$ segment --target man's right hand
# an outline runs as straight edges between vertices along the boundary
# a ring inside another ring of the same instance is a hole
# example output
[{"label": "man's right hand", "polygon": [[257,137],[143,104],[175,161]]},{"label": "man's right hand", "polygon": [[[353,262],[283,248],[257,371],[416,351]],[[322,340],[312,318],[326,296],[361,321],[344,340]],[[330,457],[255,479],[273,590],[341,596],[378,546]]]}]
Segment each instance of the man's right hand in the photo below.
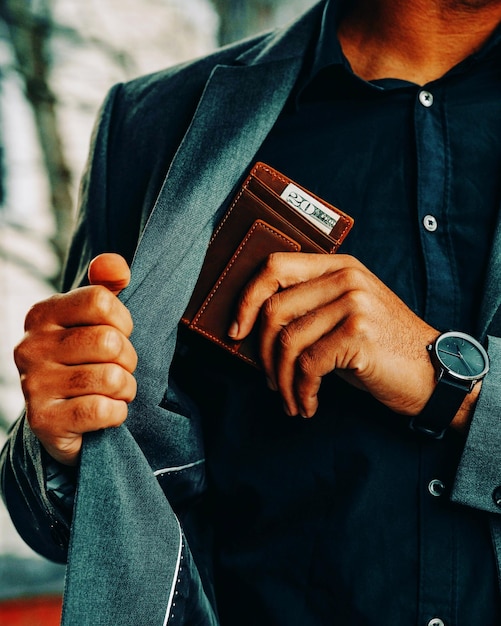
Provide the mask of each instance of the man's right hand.
[{"label": "man's right hand", "polygon": [[127,415],[127,406],[136,396],[136,383],[132,374],[137,366],[137,355],[129,339],[133,326],[132,318],[127,308],[115,296],[130,283],[130,271],[126,261],[117,254],[104,254],[94,258],[89,267],[90,286],[79,288],[65,294],[56,295],[33,306],[26,317],[24,337],[15,350],[15,361],[19,371],[26,404],[27,418],[31,428],[49,454],[59,462],[69,465],[77,464],[82,443],[83,433],[121,425]]}]

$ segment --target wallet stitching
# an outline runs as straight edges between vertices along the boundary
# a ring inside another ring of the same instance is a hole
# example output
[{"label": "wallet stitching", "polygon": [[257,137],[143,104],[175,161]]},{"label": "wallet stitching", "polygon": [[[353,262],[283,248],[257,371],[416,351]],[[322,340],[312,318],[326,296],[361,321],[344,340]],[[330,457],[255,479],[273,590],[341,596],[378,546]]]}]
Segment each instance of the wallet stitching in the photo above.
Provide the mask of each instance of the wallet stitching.
[{"label": "wallet stitching", "polygon": [[230,270],[243,250],[249,239],[254,232],[259,226],[266,229],[273,234],[284,240],[294,251],[298,251],[298,244],[263,222],[255,222],[235,252],[231,260],[207,297],[203,305],[193,321],[195,324],[202,315],[204,311],[214,296],[227,274]]},{"label": "wallet stitching", "polygon": [[[289,184],[290,180],[285,177],[275,170],[272,169],[264,164],[260,165],[256,165],[252,172],[253,175],[258,169],[263,170],[267,172],[274,178],[278,180],[283,183]],[[330,253],[334,253],[340,245],[342,239],[346,231],[350,229],[350,222],[344,215],[340,214],[340,218],[343,222],[345,224],[345,228],[340,232],[337,243],[336,249]],[[333,210],[339,213],[339,209],[335,208],[331,205],[322,200],[310,192],[307,192],[317,199],[317,200],[323,204],[328,204],[326,205]],[[297,183],[293,183],[297,186],[300,187]]]},{"label": "wallet stitching", "polygon": [[[252,169],[249,176],[244,182],[239,192],[233,201],[210,239],[209,246],[211,245],[229,217],[242,196],[248,189],[251,179],[259,170],[263,170],[267,172],[274,178],[288,184],[291,181],[276,171],[262,163],[258,163]],[[212,298],[219,287],[220,283],[224,278],[245,245],[249,236],[250,236],[257,225],[254,225],[238,248],[232,260],[214,287],[196,316],[191,321],[183,316],[181,319],[193,328],[194,326],[202,334],[212,339],[217,343],[223,346],[228,346],[215,336],[208,332],[196,326],[197,323]],[[345,216],[339,215],[345,224],[345,228],[341,231],[334,248],[329,251],[330,254],[334,254],[340,246],[343,236],[350,228],[351,223]],[[290,241],[275,230],[271,229],[263,222],[262,225],[288,242]],[[239,353],[239,356],[250,363],[254,363],[253,360]],[[318,199],[320,203],[325,201]]]},{"label": "wallet stitching", "polygon": [[[225,215],[214,232],[210,240],[209,245],[211,245],[213,241],[231,214],[236,205],[245,191],[247,191],[250,184],[250,180],[252,176],[255,176],[257,171],[262,170],[266,171],[274,178],[279,180],[283,183],[287,184],[292,181],[264,164],[257,164],[252,169],[249,176],[243,184],[239,192],[233,201]],[[344,215],[340,214],[340,218],[346,226],[344,228],[340,233],[337,240],[332,240],[335,246],[329,253],[333,254],[337,251],[346,232],[350,230],[351,222]],[[326,203],[331,209],[339,212],[339,210],[328,203]],[[325,203],[325,201],[318,198],[313,194],[312,194],[320,203]]]},{"label": "wallet stitching", "polygon": [[[225,346],[229,345],[221,340],[216,336],[205,330],[197,326],[198,321],[211,301],[214,297],[221,284],[243,250],[249,239],[254,232],[258,227],[265,228],[274,235],[282,239],[295,251],[297,251],[297,244],[279,232],[263,222],[256,222],[249,231],[246,236],[237,249],[231,260],[206,299],[203,305],[192,322],[191,325],[196,327],[199,332],[212,339],[220,345]],[[248,357],[239,353],[240,357],[254,364],[254,361]],[[238,346],[232,352],[238,352]]]},{"label": "wallet stitching", "polygon": [[240,199],[242,195],[247,189],[249,185],[249,179],[247,179],[234,199],[228,210],[217,228],[214,232],[210,240],[209,245],[211,245],[213,241],[229,217],[231,213]]},{"label": "wallet stitching", "polygon": [[[247,190],[249,183],[248,179],[243,185],[239,192],[233,201],[225,215],[214,232],[209,242],[209,248],[212,243],[227,220],[243,193]],[[196,317],[191,321],[183,315],[181,321],[185,322],[191,326],[195,324],[200,315],[201,315],[202,311],[199,311]],[[212,335],[206,333],[200,330],[200,331],[207,336],[212,338]]]}]

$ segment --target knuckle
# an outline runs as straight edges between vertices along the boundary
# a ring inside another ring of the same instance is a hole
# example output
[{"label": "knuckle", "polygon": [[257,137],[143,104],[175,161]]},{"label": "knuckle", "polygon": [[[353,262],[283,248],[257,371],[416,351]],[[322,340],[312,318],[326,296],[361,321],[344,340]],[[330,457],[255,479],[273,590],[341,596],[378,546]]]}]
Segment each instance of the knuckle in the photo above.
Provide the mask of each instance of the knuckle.
[{"label": "knuckle", "polygon": [[111,401],[105,396],[98,395],[90,397],[89,402],[79,404],[77,410],[76,418],[87,419],[91,419],[99,427],[108,417],[111,411]]},{"label": "knuckle", "polygon": [[93,312],[99,314],[106,319],[110,315],[114,302],[115,298],[106,287],[99,285],[88,287],[88,292],[89,306]]},{"label": "knuckle", "polygon": [[98,351],[112,360],[117,360],[121,354],[123,349],[123,342],[121,333],[115,327],[103,327],[98,330]]},{"label": "knuckle", "polygon": [[41,316],[40,312],[41,304],[34,304],[28,311],[25,317],[25,321],[24,326],[25,330],[27,331],[36,326]]},{"label": "knuckle", "polygon": [[43,322],[47,314],[47,310],[54,302],[57,298],[57,296],[53,296],[47,300],[39,302],[31,306],[26,315],[25,320],[25,330],[29,330],[38,326]]},{"label": "knuckle", "polygon": [[364,282],[364,274],[361,268],[357,266],[349,265],[344,267],[338,272],[338,276],[344,283],[352,288],[358,287],[360,285]]},{"label": "knuckle", "polygon": [[50,397],[52,390],[52,379],[50,370],[41,368],[36,369],[29,364],[24,367],[19,368],[21,389],[26,400],[30,402],[39,402]]},{"label": "knuckle", "polygon": [[316,360],[315,356],[309,351],[305,351],[298,357],[297,362],[297,368],[300,374],[303,378],[311,375],[313,371],[315,366]]},{"label": "knuckle", "polygon": [[38,392],[40,388],[40,385],[38,381],[38,377],[22,374],[20,378],[21,386],[23,394],[26,400],[30,402],[37,397]]},{"label": "knuckle", "polygon": [[263,318],[268,322],[272,322],[279,317],[279,313],[281,302],[281,297],[280,293],[277,293],[267,299],[264,303],[262,307],[261,313]]},{"label": "knuckle", "polygon": [[364,271],[364,266],[357,258],[350,254],[341,253],[336,255],[337,259],[341,260],[344,268],[350,270],[357,270]]},{"label": "knuckle", "polygon": [[137,390],[137,383],[135,378],[121,366],[114,364],[109,364],[105,367],[104,380],[104,389],[106,394],[113,400],[122,400],[126,402],[130,402],[135,398]]},{"label": "knuckle", "polygon": [[55,294],[47,298],[32,305],[26,314],[24,326],[26,331],[35,330],[39,329],[40,327],[48,324],[54,312],[59,309],[68,298],[71,297],[71,294]]},{"label": "knuckle", "polygon": [[273,275],[279,274],[283,267],[284,259],[284,252],[274,252],[269,254],[264,263],[264,271]]},{"label": "knuckle", "polygon": [[284,327],[280,332],[278,336],[278,346],[281,353],[287,352],[293,349],[295,345],[295,333],[288,328],[290,327]]},{"label": "knuckle", "polygon": [[116,401],[104,396],[94,396],[90,405],[91,416],[98,428],[104,426],[119,426],[125,419],[127,415],[127,404],[123,401]]},{"label": "knuckle", "polygon": [[352,314],[346,321],[344,325],[344,329],[349,337],[357,337],[359,341],[361,338],[368,338],[371,333],[371,325],[368,320],[366,316],[362,314]]},{"label": "knuckle", "polygon": [[348,290],[344,296],[344,297],[347,308],[350,313],[356,315],[361,314],[369,310],[371,304],[371,300],[368,294],[364,290],[357,288]]},{"label": "knuckle", "polygon": [[20,372],[24,370],[27,366],[31,359],[30,357],[31,351],[28,346],[25,337],[14,347],[13,353],[14,361],[17,367]]},{"label": "knuckle", "polygon": [[103,369],[102,380],[104,389],[108,394],[115,395],[122,391],[127,386],[126,373],[122,367],[112,363],[104,365]]}]

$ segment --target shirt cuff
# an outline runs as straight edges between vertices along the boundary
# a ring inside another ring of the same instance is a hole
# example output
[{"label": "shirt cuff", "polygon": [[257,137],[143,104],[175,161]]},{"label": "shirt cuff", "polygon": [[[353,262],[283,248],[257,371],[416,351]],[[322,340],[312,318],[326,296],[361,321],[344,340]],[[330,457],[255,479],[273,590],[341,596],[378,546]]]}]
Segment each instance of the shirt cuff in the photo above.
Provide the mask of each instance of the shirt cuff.
[{"label": "shirt cuff", "polygon": [[64,465],[58,462],[48,455],[45,455],[46,459],[45,463],[46,485],[47,492],[55,504],[60,506],[67,512],[71,512],[73,508],[76,491],[78,468]]}]

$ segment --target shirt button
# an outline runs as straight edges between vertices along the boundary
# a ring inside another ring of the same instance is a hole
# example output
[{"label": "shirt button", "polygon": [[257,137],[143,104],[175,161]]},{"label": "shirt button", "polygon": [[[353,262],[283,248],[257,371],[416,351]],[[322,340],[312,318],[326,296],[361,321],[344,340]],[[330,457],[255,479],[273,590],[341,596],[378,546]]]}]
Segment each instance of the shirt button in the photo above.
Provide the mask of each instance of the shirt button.
[{"label": "shirt button", "polygon": [[421,92],[420,90],[418,97],[420,102],[424,107],[428,108],[432,106],[434,101],[434,97],[433,96],[430,92],[423,90]]},{"label": "shirt button", "polygon": [[443,493],[445,489],[445,486],[443,482],[437,479],[434,479],[429,483],[428,488],[430,494],[435,497],[440,497]]},{"label": "shirt button", "polygon": [[497,506],[501,508],[501,486],[495,489],[493,493],[493,498],[494,502]]},{"label": "shirt button", "polygon": [[429,621],[427,626],[445,626],[445,625],[444,621],[439,618],[434,618]]},{"label": "shirt button", "polygon": [[427,214],[423,219],[423,224],[425,228],[428,232],[433,232],[437,230],[438,226],[437,220],[434,216]]}]

